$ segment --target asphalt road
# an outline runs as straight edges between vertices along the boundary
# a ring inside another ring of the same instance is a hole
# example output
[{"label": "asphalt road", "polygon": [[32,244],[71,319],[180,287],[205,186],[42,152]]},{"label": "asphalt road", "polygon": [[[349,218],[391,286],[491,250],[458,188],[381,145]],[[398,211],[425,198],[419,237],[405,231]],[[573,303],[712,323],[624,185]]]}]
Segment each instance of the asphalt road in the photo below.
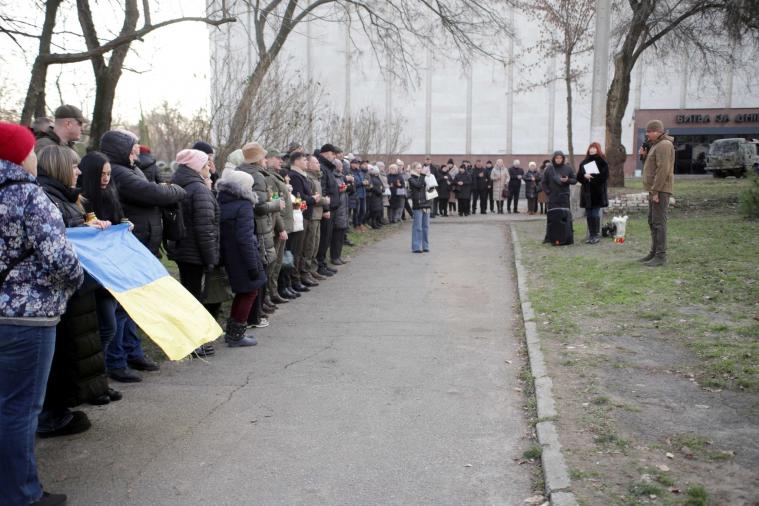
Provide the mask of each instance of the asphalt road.
[{"label": "asphalt road", "polygon": [[503,221],[492,216],[433,220],[430,254],[411,254],[409,226],[362,250],[338,275],[278,311],[271,327],[257,331],[258,347],[232,350],[220,345],[213,359],[165,363],[160,373],[149,373],[142,384],[118,386],[125,399],[105,407],[86,407],[94,426],[81,435],[37,442],[41,478],[47,490],[69,494],[69,505],[267,505],[484,504],[517,505],[530,495],[530,469],[515,462],[529,444],[516,377],[521,363],[513,306],[515,294],[508,231]]}]

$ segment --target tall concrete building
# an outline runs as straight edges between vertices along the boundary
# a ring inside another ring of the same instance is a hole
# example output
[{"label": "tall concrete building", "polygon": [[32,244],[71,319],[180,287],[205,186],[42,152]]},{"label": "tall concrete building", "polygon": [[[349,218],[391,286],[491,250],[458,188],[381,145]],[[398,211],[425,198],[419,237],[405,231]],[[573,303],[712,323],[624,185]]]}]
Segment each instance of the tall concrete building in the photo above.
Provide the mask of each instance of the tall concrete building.
[{"label": "tall concrete building", "polygon": [[[429,154],[436,159],[471,157],[538,160],[555,149],[567,150],[566,90],[556,59],[545,58],[533,50],[541,29],[533,19],[518,11],[510,13],[514,29],[514,38],[486,37],[487,50],[499,53],[509,65],[484,57],[461,58],[455,51],[418,49],[415,55],[417,63],[411,77],[402,79],[380,70],[376,57],[358,23],[350,23],[343,12],[340,20],[317,19],[300,25],[289,37],[278,60],[291,68],[305,69],[308,78],[322,83],[321,103],[345,118],[366,107],[382,118],[403,117],[406,148],[399,154],[411,159]],[[636,116],[649,118],[661,109],[663,118],[716,118],[717,114],[735,117],[759,111],[758,85],[747,76],[759,75],[759,61],[749,59],[751,68],[735,72],[728,68],[717,80],[703,75],[684,58],[680,64],[658,58],[655,47],[644,54],[635,68],[627,113],[623,122],[623,142],[631,155],[642,142]],[[212,96],[219,104],[235,104],[233,94],[239,91],[257,59],[251,16],[243,2],[230,2],[239,22],[211,30]],[[729,136],[759,137],[759,120],[733,124],[693,121],[671,125],[683,138],[678,154],[688,163],[679,163],[678,170],[686,172],[699,169],[690,165],[713,139]],[[573,116],[575,153],[583,153],[591,139],[590,124],[591,106],[590,101],[593,55],[588,53],[577,65],[589,69],[574,87]],[[627,172],[635,171],[635,156],[630,156]],[[327,141],[315,133],[312,140],[314,146]]]}]

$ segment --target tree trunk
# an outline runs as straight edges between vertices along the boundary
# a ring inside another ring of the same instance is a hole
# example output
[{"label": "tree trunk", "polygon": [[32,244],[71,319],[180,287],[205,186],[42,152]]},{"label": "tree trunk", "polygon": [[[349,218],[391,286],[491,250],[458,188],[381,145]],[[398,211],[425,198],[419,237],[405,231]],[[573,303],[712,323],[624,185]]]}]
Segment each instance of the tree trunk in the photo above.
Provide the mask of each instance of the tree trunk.
[{"label": "tree trunk", "polygon": [[248,122],[252,105],[260,89],[266,74],[274,58],[267,55],[260,58],[253,72],[247,82],[240,100],[228,127],[227,138],[227,142],[220,146],[217,161],[218,166],[223,167],[227,157],[231,152],[241,148],[244,142],[252,141],[255,139],[244,139],[245,132],[248,128]]},{"label": "tree trunk", "polygon": [[20,124],[29,126],[35,117],[46,116],[46,100],[45,93],[48,64],[46,59],[50,52],[51,41],[56,21],[57,12],[62,0],[46,0],[45,5],[45,17],[40,38],[39,50],[32,68],[28,89],[22,111]]},{"label": "tree trunk", "polygon": [[112,120],[112,110],[115,97],[115,93],[121,73],[120,68],[117,74],[113,75],[109,66],[102,72],[96,76],[96,93],[94,107],[92,113],[89,135],[90,135],[88,150],[95,150],[99,148],[99,142],[103,134],[110,129]]},{"label": "tree trunk", "polygon": [[615,57],[614,74],[607,97],[606,122],[606,153],[609,166],[609,185],[623,187],[625,182],[624,165],[628,154],[622,142],[622,122],[629,100],[632,68],[634,64],[631,56],[620,53]]},{"label": "tree trunk", "polygon": [[565,78],[567,97],[567,131],[568,141],[569,161],[571,166],[576,169],[574,153],[573,136],[573,107],[572,87],[571,64],[571,53],[567,52],[565,55]]}]

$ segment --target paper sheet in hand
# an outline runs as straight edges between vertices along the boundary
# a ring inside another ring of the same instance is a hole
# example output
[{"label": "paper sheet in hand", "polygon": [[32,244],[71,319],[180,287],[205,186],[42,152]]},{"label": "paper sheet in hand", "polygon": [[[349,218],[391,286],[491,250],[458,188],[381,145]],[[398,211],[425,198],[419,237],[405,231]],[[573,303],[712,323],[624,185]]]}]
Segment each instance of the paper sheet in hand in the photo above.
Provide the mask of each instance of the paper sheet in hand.
[{"label": "paper sheet in hand", "polygon": [[595,161],[591,161],[584,165],[584,166],[585,173],[590,175],[599,174],[598,166],[595,162]]}]

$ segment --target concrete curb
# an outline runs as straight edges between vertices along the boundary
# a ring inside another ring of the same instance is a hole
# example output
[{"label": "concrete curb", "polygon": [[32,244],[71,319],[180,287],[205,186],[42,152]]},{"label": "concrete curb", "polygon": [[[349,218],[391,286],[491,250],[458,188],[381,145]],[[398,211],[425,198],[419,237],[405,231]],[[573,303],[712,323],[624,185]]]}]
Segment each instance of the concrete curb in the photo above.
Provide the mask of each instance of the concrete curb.
[{"label": "concrete curb", "polygon": [[571,482],[553,419],[557,416],[552,390],[552,381],[547,371],[535,320],[535,315],[530,302],[527,284],[527,272],[522,263],[521,250],[516,229],[510,225],[518,290],[524,324],[531,373],[534,379],[538,421],[536,428],[538,440],[542,450],[541,458],[545,481],[545,491],[553,506],[577,506],[577,501],[571,490]]}]

